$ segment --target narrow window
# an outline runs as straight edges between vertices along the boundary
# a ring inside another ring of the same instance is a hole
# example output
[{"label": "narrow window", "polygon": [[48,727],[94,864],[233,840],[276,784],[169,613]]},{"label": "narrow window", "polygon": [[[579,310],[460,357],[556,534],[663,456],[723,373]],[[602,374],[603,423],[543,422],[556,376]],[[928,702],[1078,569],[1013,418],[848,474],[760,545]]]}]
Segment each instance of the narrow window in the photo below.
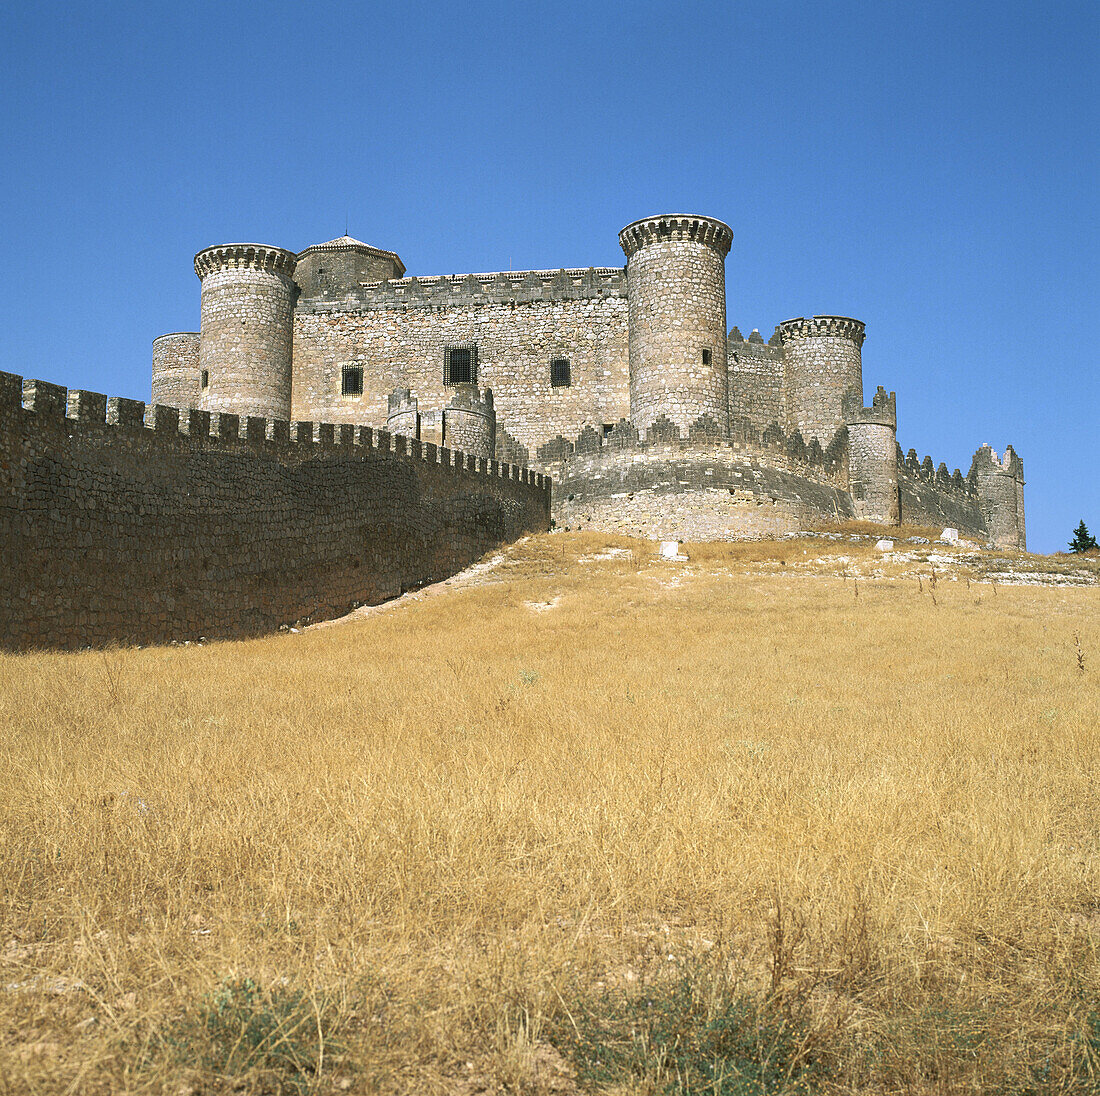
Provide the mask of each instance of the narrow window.
[{"label": "narrow window", "polygon": [[206,389],[209,385],[209,370],[201,370],[200,385],[202,389]]},{"label": "narrow window", "polygon": [[702,357],[702,364],[708,367],[711,363],[711,350],[708,348],[703,348],[701,353]]},{"label": "narrow window", "polygon": [[471,345],[446,348],[444,354],[444,384],[451,385],[470,383],[477,383],[477,348],[475,343]]},{"label": "narrow window", "polygon": [[571,385],[571,369],[569,360],[563,358],[551,359],[550,366],[551,387],[567,387]]},{"label": "narrow window", "polygon": [[344,365],[342,369],[341,386],[341,394],[347,396],[361,396],[363,392],[363,367],[359,365]]},{"label": "narrow window", "polygon": [[602,426],[602,433],[605,438],[609,436],[614,428],[614,424],[603,423]]}]

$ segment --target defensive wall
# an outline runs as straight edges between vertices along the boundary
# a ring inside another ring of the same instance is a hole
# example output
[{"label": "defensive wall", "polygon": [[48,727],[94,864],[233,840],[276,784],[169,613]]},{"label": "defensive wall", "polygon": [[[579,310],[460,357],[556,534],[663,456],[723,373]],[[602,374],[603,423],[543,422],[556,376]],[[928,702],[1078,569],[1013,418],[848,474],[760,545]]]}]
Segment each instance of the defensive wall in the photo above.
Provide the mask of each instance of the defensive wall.
[{"label": "defensive wall", "polygon": [[364,427],[185,410],[75,390],[0,372],[0,645],[13,649],[245,637],[302,621],[325,619],[455,573],[492,548],[549,525],[550,483],[538,472]]},{"label": "defensive wall", "polygon": [[[872,478],[874,503],[894,511],[891,521],[864,509],[862,483],[851,476],[852,441],[843,427],[824,451],[815,439],[807,446],[798,431],[788,435],[776,423],[759,433],[743,420],[735,424],[732,438],[722,438],[714,421],[703,418],[684,434],[667,418],[654,423],[644,435],[630,420],[622,420],[606,434],[588,427],[574,439],[556,438],[538,449],[533,463],[554,480],[552,515],[557,526],[668,539],[699,540],[761,539],[801,530],[810,530],[853,519],[957,528],[962,534],[1005,547],[1014,547],[1017,526],[997,532],[991,522],[1000,521],[1007,506],[993,506],[997,492],[1007,495],[1011,484],[1022,483],[1022,465],[1009,448],[1002,463],[987,446],[979,450],[969,477],[910,451],[907,457],[891,438],[889,460],[883,461],[877,438],[871,452],[875,468],[884,464],[887,475]],[[879,391],[869,408],[848,411],[876,428],[893,417],[893,395]],[[997,479],[993,497],[985,499],[977,468],[988,466]],[[885,485],[894,484],[893,501]]]}]

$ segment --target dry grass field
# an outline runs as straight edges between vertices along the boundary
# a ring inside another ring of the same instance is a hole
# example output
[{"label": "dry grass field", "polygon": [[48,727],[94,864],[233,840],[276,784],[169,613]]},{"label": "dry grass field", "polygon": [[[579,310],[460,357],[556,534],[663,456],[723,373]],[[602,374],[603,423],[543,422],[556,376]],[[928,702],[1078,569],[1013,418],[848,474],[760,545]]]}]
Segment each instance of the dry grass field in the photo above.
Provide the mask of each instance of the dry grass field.
[{"label": "dry grass field", "polygon": [[870,545],[812,541],[688,547],[689,563],[659,562],[648,544],[581,533],[530,538],[484,574],[337,624],[245,643],[0,658],[0,1093],[382,1092],[479,1094],[1083,1093],[1100,1090],[1100,588],[1009,587],[875,560]]}]

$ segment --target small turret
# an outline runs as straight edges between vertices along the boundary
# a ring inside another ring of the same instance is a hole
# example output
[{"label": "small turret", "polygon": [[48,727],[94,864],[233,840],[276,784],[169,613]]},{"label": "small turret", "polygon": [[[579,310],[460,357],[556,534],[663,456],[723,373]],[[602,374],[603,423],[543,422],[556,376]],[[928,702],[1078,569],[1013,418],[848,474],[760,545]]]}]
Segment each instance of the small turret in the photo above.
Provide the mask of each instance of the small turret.
[{"label": "small turret", "polygon": [[707,415],[718,424],[721,436],[728,436],[729,411],[725,289],[725,258],[732,244],[732,231],[721,220],[693,215],[663,215],[638,220],[620,231],[619,240],[627,259],[629,363],[631,421],[643,432],[662,415],[687,432],[693,423]]},{"label": "small turret", "polygon": [[200,336],[198,332],[176,332],[163,335],[154,340],[152,350],[152,404],[183,408],[198,407],[200,395]]},{"label": "small turret", "polygon": [[194,268],[201,281],[200,408],[204,410],[286,420],[290,419],[293,310],[296,288],[293,278],[296,256],[283,248],[254,244],[227,244],[208,248],[195,255]]},{"label": "small turret", "polygon": [[879,385],[869,408],[864,406],[860,395],[850,392],[843,402],[844,418],[848,433],[849,487],[857,519],[898,526],[901,518],[897,467],[896,414],[896,396]]},{"label": "small turret", "polygon": [[816,437],[825,448],[844,422],[844,400],[853,395],[861,402],[863,391],[861,349],[865,336],[865,326],[861,321],[841,316],[814,316],[788,320],[778,325],[777,332],[785,352],[785,380],[788,434],[798,429],[807,440]]},{"label": "small turret", "polygon": [[443,411],[443,445],[478,457],[493,458],[496,442],[496,418],[492,391],[486,387],[483,397],[475,384],[460,384],[455,387],[450,403]]},{"label": "small turret", "polygon": [[990,543],[993,547],[1026,549],[1026,536],[1023,491],[1025,483],[1022,462],[1011,446],[1006,447],[1003,458],[999,458],[988,442],[975,453],[969,475],[970,481],[974,484],[985,519]]},{"label": "small turret", "polygon": [[336,239],[310,246],[296,256],[295,279],[304,298],[322,298],[339,297],[355,291],[361,283],[377,282],[403,277],[406,268],[397,253],[380,249],[346,235]]},{"label": "small turret", "polygon": [[386,429],[392,434],[402,435],[415,439],[421,439],[421,422],[418,410],[418,401],[409,388],[396,388],[387,398],[387,420]]}]

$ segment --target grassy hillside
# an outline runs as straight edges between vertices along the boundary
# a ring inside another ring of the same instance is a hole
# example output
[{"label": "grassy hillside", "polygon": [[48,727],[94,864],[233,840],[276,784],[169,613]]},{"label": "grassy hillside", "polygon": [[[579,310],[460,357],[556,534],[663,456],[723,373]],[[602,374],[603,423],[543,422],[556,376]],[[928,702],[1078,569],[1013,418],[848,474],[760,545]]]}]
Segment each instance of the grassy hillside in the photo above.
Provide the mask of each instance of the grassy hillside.
[{"label": "grassy hillside", "polygon": [[690,547],[688,564],[656,561],[650,544],[574,533],[529,539],[481,574],[343,623],[246,643],[0,658],[0,1092],[448,1092],[465,1093],[1096,1092],[1100,1085],[1100,589],[995,586],[922,557],[882,563],[867,544],[810,541]]}]

